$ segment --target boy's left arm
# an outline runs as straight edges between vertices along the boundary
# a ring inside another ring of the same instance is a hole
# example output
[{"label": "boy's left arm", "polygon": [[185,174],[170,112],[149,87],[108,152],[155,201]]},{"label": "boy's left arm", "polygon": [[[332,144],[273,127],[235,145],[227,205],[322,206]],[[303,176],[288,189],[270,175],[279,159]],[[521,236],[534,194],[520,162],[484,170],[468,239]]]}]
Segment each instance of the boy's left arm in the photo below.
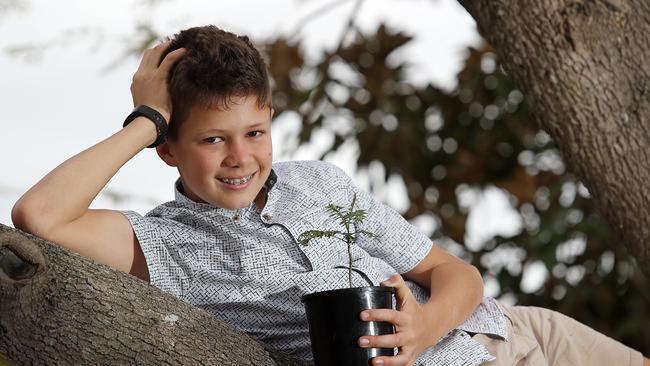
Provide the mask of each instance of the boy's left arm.
[{"label": "boy's left arm", "polygon": [[359,337],[359,345],[363,347],[399,348],[399,352],[396,356],[376,357],[372,359],[372,365],[397,366],[411,366],[425,349],[436,344],[439,339],[464,322],[481,302],[483,295],[483,284],[481,276],[477,269],[434,245],[428,255],[414,268],[403,276],[431,290],[430,300],[425,304],[418,303],[400,275],[396,275],[381,284],[396,288],[397,310],[385,309],[368,309],[361,312],[361,319],[367,321],[385,321],[395,325],[396,333],[392,335],[372,336]]}]

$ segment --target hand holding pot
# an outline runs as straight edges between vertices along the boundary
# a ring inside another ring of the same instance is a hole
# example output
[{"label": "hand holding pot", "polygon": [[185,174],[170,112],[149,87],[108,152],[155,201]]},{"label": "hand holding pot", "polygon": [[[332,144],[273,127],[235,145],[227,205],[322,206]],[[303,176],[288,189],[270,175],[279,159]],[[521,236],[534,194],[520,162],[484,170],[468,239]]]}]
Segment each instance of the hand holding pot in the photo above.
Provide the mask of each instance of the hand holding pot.
[{"label": "hand holding pot", "polygon": [[418,303],[400,275],[396,275],[381,283],[382,286],[394,287],[396,292],[397,310],[387,309],[368,309],[361,312],[361,319],[365,321],[382,321],[392,323],[395,327],[396,333],[391,335],[365,336],[359,338],[359,346],[366,347],[399,348],[399,353],[395,356],[388,356],[374,357],[371,365],[394,366],[411,366],[422,352],[429,347],[434,345],[442,335],[443,330],[438,330],[432,316],[423,305]]}]

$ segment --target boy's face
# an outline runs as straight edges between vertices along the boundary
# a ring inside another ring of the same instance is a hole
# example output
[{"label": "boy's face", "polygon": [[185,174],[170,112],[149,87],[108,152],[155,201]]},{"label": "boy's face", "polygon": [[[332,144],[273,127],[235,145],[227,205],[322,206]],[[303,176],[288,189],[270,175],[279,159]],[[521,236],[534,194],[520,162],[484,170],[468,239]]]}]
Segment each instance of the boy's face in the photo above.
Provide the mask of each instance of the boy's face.
[{"label": "boy's face", "polygon": [[165,144],[160,145],[157,150],[160,156],[167,164],[178,168],[185,195],[196,202],[208,203],[221,208],[234,209],[246,207],[254,201],[262,208],[264,192],[261,191],[270,173],[272,162],[272,145],[270,128],[272,112],[268,107],[259,110],[256,96],[233,98],[228,110],[210,109],[198,107],[192,108],[188,117],[179,128],[177,138],[168,140]]}]

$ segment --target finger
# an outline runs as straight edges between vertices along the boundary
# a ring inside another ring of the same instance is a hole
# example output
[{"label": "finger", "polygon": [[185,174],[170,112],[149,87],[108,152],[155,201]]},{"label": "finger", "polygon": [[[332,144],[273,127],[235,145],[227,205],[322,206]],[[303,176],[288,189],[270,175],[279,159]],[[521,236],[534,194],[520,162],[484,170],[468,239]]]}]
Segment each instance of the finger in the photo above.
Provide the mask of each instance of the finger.
[{"label": "finger", "polygon": [[410,356],[406,355],[399,354],[395,356],[389,356],[373,357],[371,360],[371,364],[374,366],[405,366],[410,365]]},{"label": "finger", "polygon": [[[380,285],[384,286],[395,287],[395,295],[398,301],[397,302],[402,305],[408,301],[414,299],[413,295],[411,291],[406,284],[402,276],[398,274],[391,277],[387,280],[380,283]],[[399,309],[402,307],[400,306],[397,308]]]},{"label": "finger", "polygon": [[389,348],[402,347],[408,344],[409,340],[405,334],[406,333],[393,333],[395,334],[390,334],[375,336],[365,336],[359,337],[357,342],[360,347],[365,348]]},{"label": "finger", "polygon": [[149,50],[150,49],[146,49],[143,53],[138,67],[136,71],[136,74],[141,73],[143,73],[142,72],[147,64],[147,61],[146,61]]},{"label": "finger", "polygon": [[388,322],[394,325],[399,326],[403,326],[405,319],[405,315],[398,310],[390,309],[368,309],[361,312],[360,317],[363,321],[377,321]]},{"label": "finger", "polygon": [[155,70],[159,65],[159,61],[162,54],[168,47],[172,40],[166,40],[168,41],[162,42],[151,48],[146,49],[143,54],[139,69],[148,69]]},{"label": "finger", "polygon": [[151,58],[152,50],[153,49],[147,49],[143,52],[142,57],[140,63],[137,70],[136,69],[136,74],[140,74],[147,73],[151,70],[155,70],[155,66],[152,66]]},{"label": "finger", "polygon": [[179,48],[167,54],[161,63],[159,67],[159,71],[167,75],[175,63],[179,61],[183,57],[188,50],[185,48]]}]

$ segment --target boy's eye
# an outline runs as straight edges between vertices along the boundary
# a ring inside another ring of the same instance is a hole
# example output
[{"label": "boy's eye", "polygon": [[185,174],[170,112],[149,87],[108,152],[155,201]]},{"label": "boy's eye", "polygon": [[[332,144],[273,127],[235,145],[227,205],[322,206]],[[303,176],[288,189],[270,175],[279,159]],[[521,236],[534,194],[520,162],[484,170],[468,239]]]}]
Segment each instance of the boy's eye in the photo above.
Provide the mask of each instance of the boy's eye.
[{"label": "boy's eye", "polygon": [[251,131],[246,134],[250,137],[258,137],[262,135],[263,133],[263,131],[257,130],[253,131]]},{"label": "boy's eye", "polygon": [[212,137],[205,138],[203,141],[211,144],[217,143],[223,141],[223,138],[216,136]]}]

